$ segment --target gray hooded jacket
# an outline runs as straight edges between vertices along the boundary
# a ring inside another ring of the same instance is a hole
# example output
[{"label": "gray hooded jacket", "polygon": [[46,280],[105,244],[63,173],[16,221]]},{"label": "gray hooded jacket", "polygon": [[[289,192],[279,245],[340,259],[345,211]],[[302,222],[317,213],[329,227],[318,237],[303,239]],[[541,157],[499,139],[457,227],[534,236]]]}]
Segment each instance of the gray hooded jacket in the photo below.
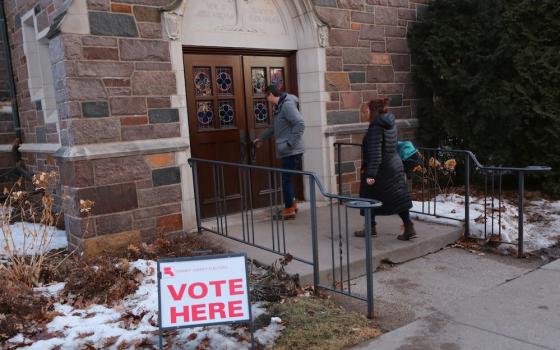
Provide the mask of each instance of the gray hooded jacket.
[{"label": "gray hooded jacket", "polygon": [[259,139],[264,141],[274,134],[276,146],[276,154],[278,158],[282,158],[290,156],[304,153],[304,148],[303,135],[305,127],[303,117],[297,107],[298,99],[295,95],[285,94],[280,99],[271,126],[260,135]]}]

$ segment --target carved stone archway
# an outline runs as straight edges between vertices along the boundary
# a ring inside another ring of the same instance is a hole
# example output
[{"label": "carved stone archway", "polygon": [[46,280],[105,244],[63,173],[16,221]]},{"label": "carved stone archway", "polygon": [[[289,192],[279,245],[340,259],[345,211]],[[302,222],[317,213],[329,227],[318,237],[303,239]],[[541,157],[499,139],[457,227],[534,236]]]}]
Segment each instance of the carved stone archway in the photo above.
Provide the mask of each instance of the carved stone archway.
[{"label": "carved stone archway", "polygon": [[[326,70],[326,61],[325,48],[328,44],[328,27],[317,18],[311,0],[205,0],[204,2],[191,0],[176,0],[163,11],[163,23],[165,31],[170,41],[172,66],[176,74],[178,95],[172,96],[172,106],[179,109],[181,124],[181,135],[188,140],[189,136],[182,49],[183,46],[234,47],[296,51],[298,89],[301,110],[306,119],[304,169],[316,172],[327,186],[334,190],[336,183],[331,145],[325,136],[326,120],[326,103],[329,99],[329,95],[325,88],[324,74]],[[191,172],[185,162],[190,155],[190,151],[185,153],[182,163],[184,227],[192,226],[194,216]],[[226,13],[232,13],[227,18]]]},{"label": "carved stone archway", "polygon": [[[203,2],[188,0],[174,0],[170,5],[162,9],[164,18],[164,25],[166,33],[171,40],[179,40],[184,44],[192,45],[211,46],[213,42],[218,44],[220,40],[229,47],[247,47],[247,41],[240,45],[226,35],[230,33],[240,33],[269,34],[274,36],[267,38],[267,42],[259,42],[252,38],[255,48],[265,48],[272,47],[290,49],[289,45],[278,44],[278,27],[282,27],[285,31],[294,36],[293,49],[320,47],[325,48],[328,44],[328,28],[318,17],[310,0],[210,0]],[[221,37],[218,41],[214,42],[207,36],[201,35],[200,39],[192,37],[190,30],[197,27],[199,33],[215,33]],[[279,16],[275,16],[275,9]],[[185,39],[190,36],[190,41]]]}]

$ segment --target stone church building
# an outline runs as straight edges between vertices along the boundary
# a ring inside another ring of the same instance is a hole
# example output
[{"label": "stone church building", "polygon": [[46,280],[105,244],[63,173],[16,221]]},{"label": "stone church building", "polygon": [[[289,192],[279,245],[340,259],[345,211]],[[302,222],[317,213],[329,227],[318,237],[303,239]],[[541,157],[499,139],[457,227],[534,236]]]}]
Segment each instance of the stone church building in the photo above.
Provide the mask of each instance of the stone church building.
[{"label": "stone church building", "polygon": [[[415,111],[416,99],[411,80],[411,60],[406,40],[407,31],[421,16],[429,0],[3,0],[2,4],[0,42],[0,175],[5,175],[0,182],[7,182],[8,174],[56,170],[60,176],[57,194],[64,206],[65,226],[71,243],[124,242],[150,238],[158,231],[169,233],[191,230],[195,225],[192,173],[186,159],[194,157],[272,166],[276,164],[272,143],[262,149],[258,157],[252,155],[250,140],[258,136],[269,124],[273,108],[265,101],[264,86],[273,83],[299,96],[301,110],[306,122],[303,168],[317,173],[331,191],[338,189],[333,144],[337,140],[360,142],[367,125],[367,101],[379,95],[389,96],[402,136],[409,137],[416,127]],[[343,151],[344,192],[356,192],[359,150]],[[83,217],[78,209],[81,198],[96,201],[91,216]]]}]

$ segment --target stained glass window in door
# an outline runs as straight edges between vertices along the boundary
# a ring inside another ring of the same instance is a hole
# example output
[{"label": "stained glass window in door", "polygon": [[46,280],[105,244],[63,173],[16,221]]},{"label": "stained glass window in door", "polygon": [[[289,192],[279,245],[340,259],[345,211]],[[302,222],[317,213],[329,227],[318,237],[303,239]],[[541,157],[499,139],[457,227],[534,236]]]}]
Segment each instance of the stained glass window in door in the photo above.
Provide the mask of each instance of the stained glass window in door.
[{"label": "stained glass window in door", "polygon": [[219,107],[220,125],[222,127],[234,127],[235,125],[234,121],[235,115],[234,100],[223,100],[218,103]]},{"label": "stained glass window in door", "polygon": [[197,116],[199,128],[203,129],[204,128],[212,128],[212,123],[214,115],[213,114],[212,101],[197,101]]},{"label": "stained glass window in door", "polygon": [[216,67],[216,82],[219,95],[233,95],[234,92],[233,87],[233,72],[231,67]]},{"label": "stained glass window in door", "polygon": [[212,95],[212,83],[211,78],[210,67],[193,67],[193,79],[195,90],[195,97],[201,97],[208,96]]},{"label": "stained glass window in door", "polygon": [[255,123],[258,124],[268,124],[268,105],[267,101],[263,99],[258,99],[260,100],[255,99],[253,102],[253,107],[255,118]]},{"label": "stained glass window in door", "polygon": [[266,86],[266,68],[262,67],[258,67],[256,68],[252,68],[251,73],[251,78],[252,82],[253,92],[256,95],[260,95],[265,94]]},{"label": "stained glass window in door", "polygon": [[285,83],[284,68],[270,68],[270,78],[271,84],[275,85],[280,91],[285,91]]}]

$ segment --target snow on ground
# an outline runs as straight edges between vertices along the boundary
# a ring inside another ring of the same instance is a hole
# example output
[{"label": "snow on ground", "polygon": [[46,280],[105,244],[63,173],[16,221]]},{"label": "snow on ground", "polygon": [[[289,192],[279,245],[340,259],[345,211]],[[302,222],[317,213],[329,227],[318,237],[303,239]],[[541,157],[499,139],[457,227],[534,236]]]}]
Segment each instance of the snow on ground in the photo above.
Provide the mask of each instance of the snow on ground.
[{"label": "snow on ground", "polygon": [[[484,238],[486,229],[487,236],[491,235],[493,226],[495,235],[501,234],[501,240],[505,242],[516,243],[518,238],[518,205],[503,199],[501,203],[495,198],[492,206],[492,198],[486,198],[486,208],[487,215],[485,224],[484,215],[485,205],[484,198],[471,197],[470,210],[470,233],[473,237]],[[526,251],[531,251],[551,246],[560,240],[560,201],[537,200],[539,201],[526,201],[524,216],[524,246]],[[464,196],[453,194],[437,196],[436,201],[424,202],[414,201],[412,210],[425,213],[436,214],[457,219],[463,220],[465,215]],[[445,218],[415,213],[411,213],[412,218],[424,221],[439,223],[443,223],[460,226],[463,222]],[[501,212],[501,221],[499,217],[498,212]],[[494,219],[492,220],[492,211]]]},{"label": "snow on ground", "polygon": [[[97,349],[125,349],[145,348],[141,345],[147,343],[157,346],[158,342],[157,312],[158,302],[157,296],[156,261],[138,260],[131,264],[131,269],[136,268],[142,272],[144,279],[135,293],[127,297],[118,305],[111,307],[100,305],[92,305],[85,310],[58,303],[54,305],[55,311],[59,313],[47,326],[47,330],[53,337],[49,339],[40,340],[33,343],[19,334],[8,341],[13,344],[22,343],[26,345],[20,349],[37,350],[47,350],[51,349],[70,350],[84,349],[88,344]],[[243,327],[235,328],[227,325],[179,329],[175,334],[166,336],[163,341],[171,341],[173,345],[170,349],[196,349],[201,342],[208,342],[208,349],[248,349],[250,345],[250,338]],[[269,326],[256,331],[255,337],[262,345],[271,346],[284,328],[279,318],[273,318]],[[35,290],[52,295],[63,288],[58,284]],[[252,306],[253,318],[266,312],[262,304],[257,303]]]},{"label": "snow on ground", "polygon": [[42,225],[25,222],[18,222],[12,225],[0,225],[0,261],[5,260],[10,257],[13,252],[19,255],[31,255],[39,253],[42,249],[40,243],[43,236],[44,238],[44,252],[67,247],[68,243],[65,231],[56,229],[56,227]]},{"label": "snow on ground", "polygon": [[33,290],[42,294],[47,297],[54,297],[58,295],[64,288],[66,283],[62,282],[58,282],[60,283],[55,283],[45,286],[33,288],[35,289]]}]

